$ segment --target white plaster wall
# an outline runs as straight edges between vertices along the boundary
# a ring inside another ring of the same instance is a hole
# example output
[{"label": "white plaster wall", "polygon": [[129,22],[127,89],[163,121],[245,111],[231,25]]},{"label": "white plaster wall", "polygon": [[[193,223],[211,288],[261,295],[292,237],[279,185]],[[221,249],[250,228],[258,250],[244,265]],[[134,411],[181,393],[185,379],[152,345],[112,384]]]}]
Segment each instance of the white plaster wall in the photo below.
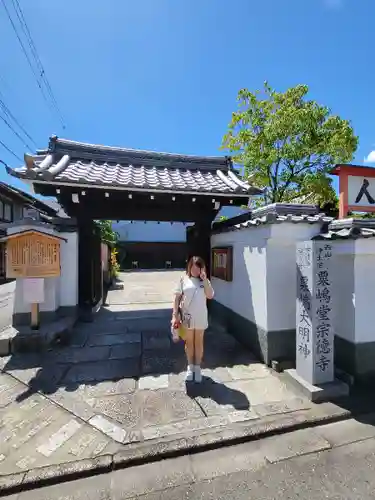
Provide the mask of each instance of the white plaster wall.
[{"label": "white plaster wall", "polygon": [[246,228],[223,233],[211,236],[211,246],[233,245],[233,282],[226,282],[216,278],[211,278],[215,291],[215,300],[266,330],[287,330],[296,328],[296,242],[310,239],[320,232],[320,224],[285,223]]},{"label": "white plaster wall", "polygon": [[375,302],[375,238],[369,239],[358,239],[355,243],[354,274],[355,308],[355,343],[370,342],[375,342],[375,324],[374,320]]},{"label": "white plaster wall", "polygon": [[278,241],[270,239],[267,248],[267,305],[268,315],[267,330],[285,330],[295,328],[296,324],[296,265],[296,244],[295,240]]},{"label": "white plaster wall", "polygon": [[355,311],[354,306],[355,302],[354,285],[354,260],[355,242],[352,240],[337,240],[329,242],[333,250],[333,258],[330,265],[332,306],[332,321],[333,331],[335,335],[351,342],[355,342]]},{"label": "white plaster wall", "polygon": [[58,309],[59,305],[59,292],[60,278],[59,277],[55,278],[44,278],[44,295],[45,301],[40,304],[40,311],[54,311]]},{"label": "white plaster wall", "polygon": [[143,221],[121,221],[117,222],[112,222],[113,229],[119,233],[119,240],[126,242],[186,242],[186,224],[179,222],[175,222],[172,224],[169,222]]},{"label": "white plaster wall", "polygon": [[308,240],[320,232],[320,224],[285,223],[271,225],[272,230],[267,247],[267,303],[268,317],[267,328],[269,331],[294,329],[296,326],[296,307],[297,279],[296,256],[296,242]]},{"label": "white plaster wall", "polygon": [[61,263],[60,290],[60,306],[76,306],[78,303],[78,233],[66,232],[68,233],[59,233],[59,236],[66,239],[66,244],[63,240],[61,244]]},{"label": "white plaster wall", "polygon": [[[40,304],[40,311],[55,311],[59,306],[59,282],[60,278],[44,278],[44,295],[45,301]],[[26,303],[24,300],[24,294],[23,290],[24,284],[24,278],[17,278],[16,281],[15,296],[13,308],[13,313],[27,313],[31,312],[31,304]]]},{"label": "white plaster wall", "polygon": [[227,282],[213,277],[212,282],[215,292],[215,300],[249,320],[264,328],[267,328],[266,265],[266,243],[270,233],[270,226],[263,226],[256,228],[250,228],[213,235],[211,241],[212,246],[233,245],[233,282]]}]

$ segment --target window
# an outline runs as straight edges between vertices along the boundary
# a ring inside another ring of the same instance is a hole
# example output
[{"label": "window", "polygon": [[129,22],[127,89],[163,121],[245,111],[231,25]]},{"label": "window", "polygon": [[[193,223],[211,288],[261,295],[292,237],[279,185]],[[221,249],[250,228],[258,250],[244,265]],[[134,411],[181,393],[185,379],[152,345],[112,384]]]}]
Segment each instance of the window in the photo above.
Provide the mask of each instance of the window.
[{"label": "window", "polygon": [[225,281],[232,281],[233,277],[233,250],[231,246],[226,247],[216,248],[212,248],[212,265],[211,276],[221,279]]},{"label": "window", "polygon": [[6,221],[12,221],[12,205],[8,204],[9,203],[4,203],[4,210],[3,219]]},{"label": "window", "polygon": [[0,220],[3,219],[4,215],[4,205],[3,201],[0,200]]}]

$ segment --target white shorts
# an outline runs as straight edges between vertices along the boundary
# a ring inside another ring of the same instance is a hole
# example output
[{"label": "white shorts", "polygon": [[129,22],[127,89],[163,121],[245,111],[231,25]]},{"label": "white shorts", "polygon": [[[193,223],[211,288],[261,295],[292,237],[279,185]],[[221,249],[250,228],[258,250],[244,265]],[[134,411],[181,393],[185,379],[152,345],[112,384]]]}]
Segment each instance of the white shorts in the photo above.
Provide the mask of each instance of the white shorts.
[{"label": "white shorts", "polygon": [[188,316],[190,320],[186,323],[186,327],[189,329],[206,330],[208,327],[208,317],[207,310],[196,310],[191,312]]}]

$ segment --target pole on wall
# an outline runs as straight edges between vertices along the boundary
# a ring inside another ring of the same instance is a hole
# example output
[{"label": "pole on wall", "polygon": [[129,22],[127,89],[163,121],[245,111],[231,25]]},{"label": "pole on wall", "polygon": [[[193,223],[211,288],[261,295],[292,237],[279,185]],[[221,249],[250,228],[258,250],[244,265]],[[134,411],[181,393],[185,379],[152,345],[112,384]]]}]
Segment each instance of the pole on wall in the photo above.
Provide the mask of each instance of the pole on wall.
[{"label": "pole on wall", "polygon": [[31,329],[34,330],[38,330],[40,325],[39,310],[39,304],[37,303],[32,303],[31,306]]}]

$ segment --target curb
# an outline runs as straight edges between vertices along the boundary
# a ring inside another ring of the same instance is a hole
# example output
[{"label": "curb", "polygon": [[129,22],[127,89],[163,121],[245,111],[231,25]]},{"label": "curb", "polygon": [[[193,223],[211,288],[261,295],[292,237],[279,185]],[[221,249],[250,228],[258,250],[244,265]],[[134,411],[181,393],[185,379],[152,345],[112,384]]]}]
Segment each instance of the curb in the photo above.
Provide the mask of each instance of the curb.
[{"label": "curb", "polygon": [[60,483],[89,477],[118,470],[190,454],[195,454],[210,450],[226,447],[295,431],[350,419],[355,415],[351,411],[342,409],[338,411],[336,406],[336,413],[329,413],[322,408],[321,412],[315,409],[296,411],[292,413],[263,418],[258,422],[250,421],[232,424],[227,427],[209,431],[207,433],[195,432],[179,437],[174,436],[167,439],[156,439],[140,443],[132,443],[113,455],[108,454],[89,459],[85,459],[37,468],[18,473],[0,476],[0,497],[35,489]]}]

